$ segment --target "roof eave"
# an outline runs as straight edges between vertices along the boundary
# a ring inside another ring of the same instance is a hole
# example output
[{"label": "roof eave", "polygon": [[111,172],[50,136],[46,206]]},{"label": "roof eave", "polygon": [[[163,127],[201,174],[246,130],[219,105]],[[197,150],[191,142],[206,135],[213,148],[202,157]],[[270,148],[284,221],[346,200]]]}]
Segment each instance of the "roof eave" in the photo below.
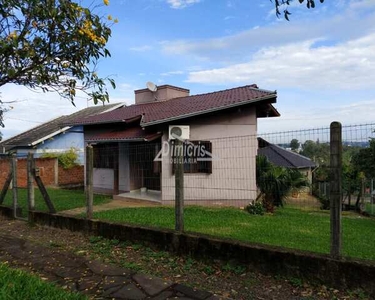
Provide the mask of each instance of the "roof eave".
[{"label": "roof eave", "polygon": [[120,108],[124,106],[126,106],[126,104],[124,103],[118,103],[117,105],[115,104],[114,103],[113,107],[107,108],[109,109],[102,111],[104,112],[98,113],[100,114],[112,111],[116,109]]},{"label": "roof eave", "polygon": [[84,141],[90,143],[109,142],[150,142],[155,140],[161,137],[163,134],[162,132],[158,132],[156,133],[145,137],[133,138],[125,138],[99,139],[86,140]]},{"label": "roof eave", "polygon": [[27,145],[30,147],[32,147],[44,141],[53,137],[70,129],[71,127],[72,126],[67,126],[63,128],[52,133],[29,144]]},{"label": "roof eave", "polygon": [[257,118],[267,118],[274,117],[278,117],[282,116],[280,114],[274,106],[270,103],[267,104],[268,108],[266,109],[266,113],[262,115],[263,114],[257,112]]},{"label": "roof eave", "polygon": [[192,113],[173,117],[165,119],[153,121],[145,123],[140,123],[141,127],[145,127],[164,123],[187,118],[201,115],[213,112],[224,110],[241,106],[249,104],[254,104],[263,101],[273,99],[277,97],[276,93],[273,94],[262,97],[261,97],[257,99],[254,99],[238,103],[235,103],[221,107],[214,108],[202,111]]},{"label": "roof eave", "polygon": [[303,169],[310,168],[314,168],[317,166],[297,166],[293,168],[298,169]]},{"label": "roof eave", "polygon": [[[123,107],[127,105],[124,103],[117,103],[119,104],[115,104],[107,109],[97,114],[92,115],[90,116],[86,116],[86,118],[87,118],[103,114],[103,113],[107,113]],[[61,124],[64,126],[80,126],[89,125],[90,123],[72,122],[66,122]]]},{"label": "roof eave", "polygon": [[141,120],[143,115],[138,115],[132,118],[119,120],[109,120],[93,122],[81,123],[72,124],[72,126],[81,126],[100,125],[105,124],[122,123],[129,124]]}]

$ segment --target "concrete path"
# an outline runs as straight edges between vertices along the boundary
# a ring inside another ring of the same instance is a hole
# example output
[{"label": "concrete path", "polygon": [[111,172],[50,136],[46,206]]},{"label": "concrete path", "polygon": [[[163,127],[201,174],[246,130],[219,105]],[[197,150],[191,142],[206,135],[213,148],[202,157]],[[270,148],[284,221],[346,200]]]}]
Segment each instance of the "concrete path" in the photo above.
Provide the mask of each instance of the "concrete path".
[{"label": "concrete path", "polygon": [[[149,201],[138,201],[133,199],[129,199],[123,198],[125,199],[117,200],[112,200],[109,202],[104,204],[98,205],[93,207],[93,211],[96,212],[110,210],[123,208],[138,207],[155,207],[161,205],[157,203],[153,203]],[[79,207],[81,208],[70,209],[72,210],[67,210],[59,212],[59,214],[76,215],[82,214],[82,213],[86,212],[86,208],[84,207]]]},{"label": "concrete path", "polygon": [[95,299],[155,299],[159,300],[170,299],[194,299],[198,300],[209,299],[223,299],[215,296],[208,292],[194,289],[185,285],[177,284],[159,278],[153,277],[115,266],[106,264],[97,260],[92,260],[61,250],[48,248],[40,245],[34,244],[26,240],[17,238],[7,235],[0,235],[0,261],[8,261],[11,267],[26,268],[38,273],[43,279],[51,281],[63,286],[72,291],[79,291]]}]

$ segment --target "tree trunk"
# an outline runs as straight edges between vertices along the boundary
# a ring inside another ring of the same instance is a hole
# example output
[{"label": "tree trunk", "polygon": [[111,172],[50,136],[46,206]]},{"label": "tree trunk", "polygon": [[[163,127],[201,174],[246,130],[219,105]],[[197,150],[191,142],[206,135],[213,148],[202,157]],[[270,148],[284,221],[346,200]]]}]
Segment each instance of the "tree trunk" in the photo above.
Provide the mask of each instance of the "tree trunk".
[{"label": "tree trunk", "polygon": [[267,212],[271,213],[275,212],[274,211],[273,196],[271,195],[265,194],[263,200],[263,206]]},{"label": "tree trunk", "polygon": [[358,213],[360,210],[359,203],[361,199],[362,195],[362,190],[360,190],[358,195],[357,198],[355,206],[355,209]]}]

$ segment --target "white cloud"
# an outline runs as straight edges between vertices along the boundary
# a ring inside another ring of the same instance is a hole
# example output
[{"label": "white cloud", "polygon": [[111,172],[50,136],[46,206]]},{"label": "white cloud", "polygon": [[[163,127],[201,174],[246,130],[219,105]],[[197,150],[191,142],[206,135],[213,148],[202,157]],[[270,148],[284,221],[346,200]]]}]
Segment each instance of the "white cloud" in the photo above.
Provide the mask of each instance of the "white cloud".
[{"label": "white cloud", "polygon": [[144,45],[142,46],[137,46],[129,48],[129,50],[137,52],[143,52],[151,50],[153,48],[149,45]]},{"label": "white cloud", "polygon": [[[299,105],[295,105],[295,109],[289,108],[281,112],[281,118],[272,118],[258,119],[258,132],[263,133],[278,132],[283,131],[308,129],[315,128],[329,127],[330,123],[334,121],[340,121],[343,125],[364,124],[374,123],[375,105],[375,99],[365,100],[342,105],[330,105],[328,102],[324,109],[321,107],[317,107],[309,109],[301,109]],[[305,138],[308,139],[308,133],[305,133]],[[362,137],[366,140],[367,136]]]},{"label": "white cloud", "polygon": [[225,18],[224,16],[224,21],[226,21],[236,18],[233,16],[226,16]]},{"label": "white cloud", "polygon": [[186,69],[191,72],[196,71],[200,71],[204,69],[202,66],[198,65],[193,65],[195,66],[191,66]]},{"label": "white cloud", "polygon": [[24,87],[11,84],[1,87],[2,101],[15,101],[17,102],[11,105],[15,108],[5,114],[5,128],[1,130],[5,139],[15,134],[19,133],[37,125],[57,117],[75,112],[83,108],[87,107],[87,99],[80,95],[79,94],[75,102],[76,107],[73,106],[68,100],[60,98],[56,93],[49,93],[35,92]]},{"label": "white cloud", "polygon": [[167,76],[180,75],[184,74],[184,71],[176,70],[178,71],[172,71],[166,72],[159,74],[162,76]]},{"label": "white cloud", "polygon": [[[56,93],[48,93],[36,92],[22,86],[10,84],[1,87],[1,99],[6,102],[13,101],[17,102],[12,103],[13,109],[4,114],[4,119],[5,127],[0,130],[3,135],[3,139],[8,138],[45,122],[63,115],[68,115],[93,105],[92,101],[86,101],[88,100],[83,93],[77,93],[74,106],[67,100],[62,98]],[[117,83],[118,90],[117,95],[115,92],[111,92],[110,103],[126,102],[128,104],[134,102],[134,86],[124,83]]]},{"label": "white cloud", "polygon": [[375,80],[375,34],[373,33],[358,39],[331,46],[314,47],[314,40],[288,44],[281,46],[264,48],[255,53],[252,59],[245,63],[231,65],[227,67],[189,73],[188,82],[211,84],[242,83],[250,83],[255,82],[265,86],[274,88],[283,87],[288,87],[314,90],[318,88],[329,89],[343,89],[348,90],[352,89],[371,88]]},{"label": "white cloud", "polygon": [[230,35],[205,39],[201,39],[164,41],[160,43],[162,51],[168,55],[186,55],[200,59],[208,59],[212,62],[216,62],[240,61],[249,57],[253,52],[258,50],[263,47],[283,45],[288,43],[302,41],[309,39],[325,38],[335,40],[348,40],[359,37],[364,34],[375,31],[375,11],[369,8],[375,5],[375,1],[371,0],[362,0],[364,1],[354,2],[341,13],[333,16],[329,15],[321,19],[317,22],[314,18],[303,18],[299,20],[295,19],[291,22],[278,22],[265,26],[258,27],[246,30]]},{"label": "white cloud", "polygon": [[121,83],[117,85],[117,91],[123,94],[123,93],[128,92],[132,92],[138,88],[135,85],[127,83]]},{"label": "white cloud", "polygon": [[351,2],[350,0],[349,8],[353,10],[354,9],[359,10],[365,9],[365,10],[373,8],[375,6],[375,2],[372,0],[352,0]]},{"label": "white cloud", "polygon": [[171,7],[175,9],[181,9],[187,7],[189,5],[195,4],[200,2],[202,0],[167,0],[167,3],[170,4]]}]

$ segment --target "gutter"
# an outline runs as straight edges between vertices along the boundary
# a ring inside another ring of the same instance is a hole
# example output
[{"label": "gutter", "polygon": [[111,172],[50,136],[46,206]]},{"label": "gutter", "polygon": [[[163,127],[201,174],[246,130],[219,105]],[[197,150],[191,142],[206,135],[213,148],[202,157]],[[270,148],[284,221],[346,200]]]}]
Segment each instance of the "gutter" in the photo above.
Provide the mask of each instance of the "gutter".
[{"label": "gutter", "polygon": [[103,143],[114,142],[112,143],[121,142],[140,142],[145,141],[145,138],[135,138],[133,139],[105,139],[89,140],[85,140],[85,142],[90,143]]},{"label": "gutter", "polygon": [[158,132],[154,134],[150,134],[149,136],[136,138],[126,138],[108,139],[92,139],[86,140],[84,141],[90,143],[94,142],[98,143],[103,142],[149,142],[153,141],[158,138],[162,136],[163,134],[162,132]]},{"label": "gutter", "polygon": [[275,94],[269,95],[259,98],[255,100],[254,99],[242,102],[220,107],[209,109],[206,110],[193,113],[182,115],[177,116],[166,119],[153,121],[146,123],[140,123],[141,127],[145,127],[177,120],[186,118],[200,115],[212,112],[220,111],[225,109],[239,107],[247,104],[251,104],[274,98],[278,95],[275,91]]},{"label": "gutter", "polygon": [[34,146],[44,141],[61,133],[66,131],[71,128],[73,127],[69,126],[66,126],[68,127],[65,127],[44,137],[29,144],[27,145],[30,146]]}]

